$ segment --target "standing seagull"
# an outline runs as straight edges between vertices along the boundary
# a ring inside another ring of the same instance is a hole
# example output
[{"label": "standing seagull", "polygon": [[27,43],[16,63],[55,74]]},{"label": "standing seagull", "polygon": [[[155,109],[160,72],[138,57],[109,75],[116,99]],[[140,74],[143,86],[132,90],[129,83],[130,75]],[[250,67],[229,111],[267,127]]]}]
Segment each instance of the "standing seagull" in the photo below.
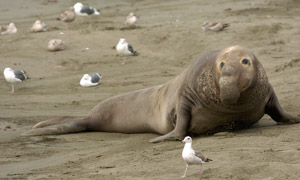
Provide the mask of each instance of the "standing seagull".
[{"label": "standing seagull", "polygon": [[[133,49],[132,45],[127,42],[125,38],[121,38],[118,43],[116,47],[116,49],[119,54],[128,55],[137,55],[137,52],[133,50]],[[122,63],[122,64],[126,64],[125,63],[126,57]]]},{"label": "standing seagull", "polygon": [[127,17],[125,23],[126,24],[133,25],[137,20],[137,18],[133,12],[131,12]]},{"label": "standing seagull", "polygon": [[199,174],[201,174],[203,173],[202,168],[202,164],[206,162],[212,161],[213,160],[204,157],[200,152],[193,150],[192,145],[192,138],[188,136],[186,136],[182,142],[186,143],[185,144],[185,145],[182,152],[182,156],[184,160],[186,163],[186,168],[183,176],[182,177],[182,178],[186,177],[187,170],[189,165],[201,164],[200,165],[200,169]]},{"label": "standing seagull", "polygon": [[208,30],[213,31],[221,31],[226,28],[229,27],[229,24],[223,24],[218,22],[217,24],[217,22],[213,22],[205,21],[202,25],[202,29],[205,31],[210,31]]},{"label": "standing seagull", "polygon": [[94,8],[89,6],[83,5],[82,3],[78,2],[74,5],[74,7],[76,15],[81,16],[85,16],[94,15],[92,14],[96,15],[100,15],[100,12]]},{"label": "standing seagull", "polygon": [[95,86],[99,84],[99,81],[102,77],[102,75],[98,73],[96,73],[91,75],[87,74],[84,74],[80,81],[80,85],[86,87]]},{"label": "standing seagull", "polygon": [[8,67],[9,68],[5,68],[4,72],[4,76],[7,82],[8,82],[12,84],[12,89],[11,93],[14,93],[14,83],[19,82],[20,82],[24,81],[28,79],[24,72],[25,71],[22,71],[14,70]]}]

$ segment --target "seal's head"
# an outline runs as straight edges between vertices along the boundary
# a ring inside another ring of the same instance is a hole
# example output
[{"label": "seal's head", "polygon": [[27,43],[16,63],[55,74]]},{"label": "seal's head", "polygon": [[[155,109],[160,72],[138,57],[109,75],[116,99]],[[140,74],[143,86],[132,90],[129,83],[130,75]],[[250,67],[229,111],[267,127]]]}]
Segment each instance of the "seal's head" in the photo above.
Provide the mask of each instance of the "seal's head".
[{"label": "seal's head", "polygon": [[241,94],[242,93],[251,87],[256,80],[256,72],[257,60],[254,54],[246,48],[239,46],[233,46],[228,48],[227,48],[220,52],[218,56],[216,61],[217,83],[220,89],[220,96],[222,103],[227,104],[235,104],[238,100]]}]

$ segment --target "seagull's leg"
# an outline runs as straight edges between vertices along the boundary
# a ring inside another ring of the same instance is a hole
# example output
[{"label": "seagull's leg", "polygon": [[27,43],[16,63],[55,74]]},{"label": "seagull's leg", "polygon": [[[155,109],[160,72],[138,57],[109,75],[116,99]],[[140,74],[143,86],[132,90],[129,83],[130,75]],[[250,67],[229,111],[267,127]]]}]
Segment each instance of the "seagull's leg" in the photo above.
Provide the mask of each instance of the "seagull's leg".
[{"label": "seagull's leg", "polygon": [[186,176],[187,171],[188,167],[188,164],[186,164],[186,168],[183,176],[180,177],[185,178]]},{"label": "seagull's leg", "polygon": [[80,17],[79,20],[80,18],[80,24],[83,24],[84,20],[84,17]]},{"label": "seagull's leg", "polygon": [[203,172],[202,168],[202,164],[201,162],[200,167],[199,174],[202,174]]},{"label": "seagull's leg", "polygon": [[12,89],[11,93],[14,93],[14,84],[12,84]]},{"label": "seagull's leg", "polygon": [[122,64],[123,65],[124,65],[126,61],[126,57],[124,57]]}]

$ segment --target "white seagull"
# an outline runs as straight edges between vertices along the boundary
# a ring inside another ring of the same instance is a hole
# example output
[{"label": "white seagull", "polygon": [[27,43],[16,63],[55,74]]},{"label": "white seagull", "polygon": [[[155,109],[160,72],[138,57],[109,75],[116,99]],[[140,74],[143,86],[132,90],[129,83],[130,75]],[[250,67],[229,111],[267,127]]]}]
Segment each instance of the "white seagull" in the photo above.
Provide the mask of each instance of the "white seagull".
[{"label": "white seagull", "polygon": [[47,31],[47,25],[41,21],[40,20],[36,20],[31,29],[32,32],[42,32]]},{"label": "white seagull", "polygon": [[[119,54],[128,55],[137,55],[137,52],[133,50],[133,49],[132,45],[127,42],[125,38],[121,38],[118,43],[116,47],[116,49]],[[126,64],[125,63],[126,57],[122,63],[122,64]]]},{"label": "white seagull", "polygon": [[98,73],[96,73],[91,75],[87,74],[84,74],[80,81],[80,85],[86,87],[95,86],[99,84],[99,81],[102,77],[102,75]]},{"label": "white seagull", "polygon": [[116,49],[119,54],[130,55],[136,55],[137,52],[133,50],[133,49],[132,45],[127,42],[125,38],[121,38],[118,43],[116,47]]},{"label": "white seagull", "polygon": [[83,5],[82,3],[78,2],[74,5],[74,7],[76,15],[81,16],[85,16],[94,15],[92,14],[96,15],[100,15],[100,12],[94,8],[89,6]]},{"label": "white seagull", "polygon": [[11,69],[11,68],[8,67],[4,69],[4,76],[7,82],[11,83],[12,85],[12,89],[11,93],[14,93],[14,83],[21,82],[22,82],[28,79],[27,76],[26,76],[24,71],[20,71]]},{"label": "white seagull", "polygon": [[0,33],[1,35],[8,34],[12,34],[17,33],[17,29],[14,23],[11,23],[7,26],[0,26]]},{"label": "white seagull", "polygon": [[133,24],[137,21],[137,18],[133,12],[131,12],[127,17],[125,23],[126,24],[132,25]]},{"label": "white seagull", "polygon": [[211,159],[207,158],[204,157],[200,152],[193,150],[192,145],[192,138],[188,136],[186,136],[182,142],[186,143],[185,144],[182,152],[182,156],[184,160],[186,163],[186,168],[183,176],[182,177],[182,178],[186,177],[187,170],[189,165],[201,164],[200,165],[200,169],[199,174],[201,174],[203,173],[202,168],[202,164],[206,162],[212,161]]}]

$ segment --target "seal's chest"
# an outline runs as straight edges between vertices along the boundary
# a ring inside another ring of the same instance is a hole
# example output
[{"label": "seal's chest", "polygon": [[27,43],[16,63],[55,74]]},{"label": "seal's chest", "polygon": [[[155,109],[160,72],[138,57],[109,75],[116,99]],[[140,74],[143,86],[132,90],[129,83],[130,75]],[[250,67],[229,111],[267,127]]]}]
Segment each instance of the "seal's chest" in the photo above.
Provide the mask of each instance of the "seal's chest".
[{"label": "seal's chest", "polygon": [[261,107],[257,107],[253,109],[244,110],[236,109],[219,109],[219,111],[215,110],[217,109],[212,110],[204,108],[200,108],[193,110],[189,130],[189,132],[199,134],[204,134],[217,132],[222,131],[228,131],[236,129],[243,128],[247,127],[255,123],[260,120],[260,119],[264,114],[264,109]]}]

